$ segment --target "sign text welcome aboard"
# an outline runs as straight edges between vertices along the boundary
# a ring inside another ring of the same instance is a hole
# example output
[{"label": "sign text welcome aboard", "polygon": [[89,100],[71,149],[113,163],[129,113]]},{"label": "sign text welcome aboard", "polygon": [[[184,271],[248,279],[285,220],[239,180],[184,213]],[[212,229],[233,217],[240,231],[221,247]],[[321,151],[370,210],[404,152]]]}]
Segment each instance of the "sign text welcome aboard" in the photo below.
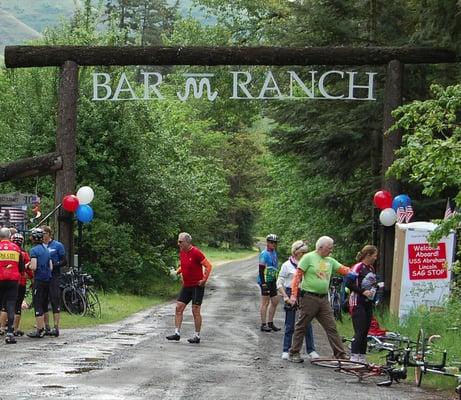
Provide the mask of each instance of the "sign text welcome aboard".
[{"label": "sign text welcome aboard", "polygon": [[[229,71],[230,81],[228,93],[221,93],[214,89],[212,78],[216,75],[212,73],[187,73],[181,74],[185,79],[184,86],[177,91],[176,95],[181,101],[185,101],[192,96],[196,99],[206,97],[209,101],[213,101],[219,96],[224,96],[230,99],[240,100],[247,99],[283,100],[306,99],[351,100],[362,100],[369,101],[376,100],[374,93],[374,80],[377,73],[331,70],[321,73],[317,71],[309,71],[310,78],[308,82],[303,81],[295,71],[288,71],[277,79],[271,71],[267,71],[262,79],[254,80],[252,74],[247,71]],[[93,101],[162,100],[166,98],[161,89],[164,77],[161,73],[141,71],[141,83],[135,82],[130,82],[125,73],[121,74],[117,80],[113,80],[109,73],[93,73]],[[342,85],[335,85],[340,81]],[[334,81],[335,88],[331,87]]]}]

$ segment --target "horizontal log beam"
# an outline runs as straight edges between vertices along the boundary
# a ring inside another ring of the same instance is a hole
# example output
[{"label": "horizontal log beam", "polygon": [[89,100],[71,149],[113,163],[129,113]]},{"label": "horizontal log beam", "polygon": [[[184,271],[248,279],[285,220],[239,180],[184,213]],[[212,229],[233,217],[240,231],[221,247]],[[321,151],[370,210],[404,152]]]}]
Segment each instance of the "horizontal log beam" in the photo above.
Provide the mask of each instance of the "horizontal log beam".
[{"label": "horizontal log beam", "polygon": [[50,174],[62,168],[62,157],[57,153],[51,153],[40,156],[18,160],[7,164],[0,164],[0,182],[3,182],[24,177],[29,177]]},{"label": "horizontal log beam", "polygon": [[353,48],[349,47],[308,47],[300,48],[278,47],[152,47],[130,46],[123,47],[99,46],[6,46],[5,51],[5,64],[8,68],[61,66],[67,61],[72,61],[82,66],[113,65],[280,65],[386,65],[392,60],[397,60],[404,64],[433,63],[452,63],[458,61],[456,53],[451,50],[443,48],[380,47]]}]

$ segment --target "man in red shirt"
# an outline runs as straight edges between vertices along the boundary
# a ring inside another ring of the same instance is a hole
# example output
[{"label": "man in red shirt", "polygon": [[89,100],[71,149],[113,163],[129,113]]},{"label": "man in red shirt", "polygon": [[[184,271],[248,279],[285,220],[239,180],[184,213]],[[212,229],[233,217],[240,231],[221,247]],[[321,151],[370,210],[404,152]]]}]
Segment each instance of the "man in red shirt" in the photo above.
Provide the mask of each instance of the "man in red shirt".
[{"label": "man in red shirt", "polygon": [[178,235],[179,256],[180,264],[175,274],[182,275],[183,286],[177,299],[175,313],[175,333],[166,337],[170,341],[180,341],[180,330],[183,319],[183,313],[188,303],[192,300],[192,312],[194,320],[195,332],[193,337],[188,339],[188,343],[200,343],[200,332],[202,323],[202,319],[200,311],[205,289],[205,285],[211,273],[212,266],[203,253],[196,247],[191,244],[192,238],[190,234],[183,232]]},{"label": "man in red shirt", "polygon": [[10,241],[10,230],[7,228],[0,228],[0,301],[2,308],[6,309],[8,315],[7,320],[7,333],[5,341],[8,344],[13,344],[17,342],[13,335],[13,328],[15,309],[18,287],[18,283],[23,267],[23,262],[20,250],[18,246]]}]

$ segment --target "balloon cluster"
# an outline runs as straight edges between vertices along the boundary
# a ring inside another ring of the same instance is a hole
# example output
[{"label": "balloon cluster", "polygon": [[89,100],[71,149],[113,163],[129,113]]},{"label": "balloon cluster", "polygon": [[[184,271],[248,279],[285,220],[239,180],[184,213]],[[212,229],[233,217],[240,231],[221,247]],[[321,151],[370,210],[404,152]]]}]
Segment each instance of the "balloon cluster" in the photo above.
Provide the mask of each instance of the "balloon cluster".
[{"label": "balloon cluster", "polygon": [[411,200],[409,196],[405,194],[400,194],[393,198],[390,192],[383,190],[381,190],[375,193],[373,201],[376,207],[382,210],[380,213],[379,218],[380,222],[385,226],[393,226],[399,219],[399,222],[403,222],[404,219],[400,220],[399,215],[403,215],[403,218],[408,219],[408,210],[411,205]]},{"label": "balloon cluster", "polygon": [[94,198],[94,192],[92,188],[88,186],[84,186],[79,188],[76,195],[67,195],[63,197],[62,203],[62,207],[67,211],[71,212],[75,212],[77,220],[83,223],[87,223],[93,221],[94,213],[92,208],[89,204]]}]

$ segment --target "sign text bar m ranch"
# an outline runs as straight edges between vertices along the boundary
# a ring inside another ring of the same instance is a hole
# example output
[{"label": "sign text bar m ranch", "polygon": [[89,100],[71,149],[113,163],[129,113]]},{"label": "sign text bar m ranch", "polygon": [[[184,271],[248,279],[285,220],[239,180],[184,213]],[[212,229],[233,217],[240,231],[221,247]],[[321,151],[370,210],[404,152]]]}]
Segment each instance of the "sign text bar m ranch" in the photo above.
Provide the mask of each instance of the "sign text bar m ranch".
[{"label": "sign text bar m ranch", "polygon": [[[229,87],[225,90],[217,91],[213,83],[214,73],[183,73],[184,83],[177,87],[176,96],[180,101],[185,101],[191,98],[213,101],[219,97],[235,100],[261,99],[270,100],[320,99],[333,100],[353,100],[372,101],[376,100],[374,92],[376,72],[364,72],[331,70],[324,72],[312,70],[307,73],[308,79],[303,79],[294,71],[278,72],[266,71],[263,75],[255,76],[249,71],[229,71]],[[97,101],[164,100],[166,96],[162,91],[164,76],[158,72],[141,71],[141,81],[130,81],[125,72],[114,78],[108,73],[93,73],[93,93],[92,100]]]}]

